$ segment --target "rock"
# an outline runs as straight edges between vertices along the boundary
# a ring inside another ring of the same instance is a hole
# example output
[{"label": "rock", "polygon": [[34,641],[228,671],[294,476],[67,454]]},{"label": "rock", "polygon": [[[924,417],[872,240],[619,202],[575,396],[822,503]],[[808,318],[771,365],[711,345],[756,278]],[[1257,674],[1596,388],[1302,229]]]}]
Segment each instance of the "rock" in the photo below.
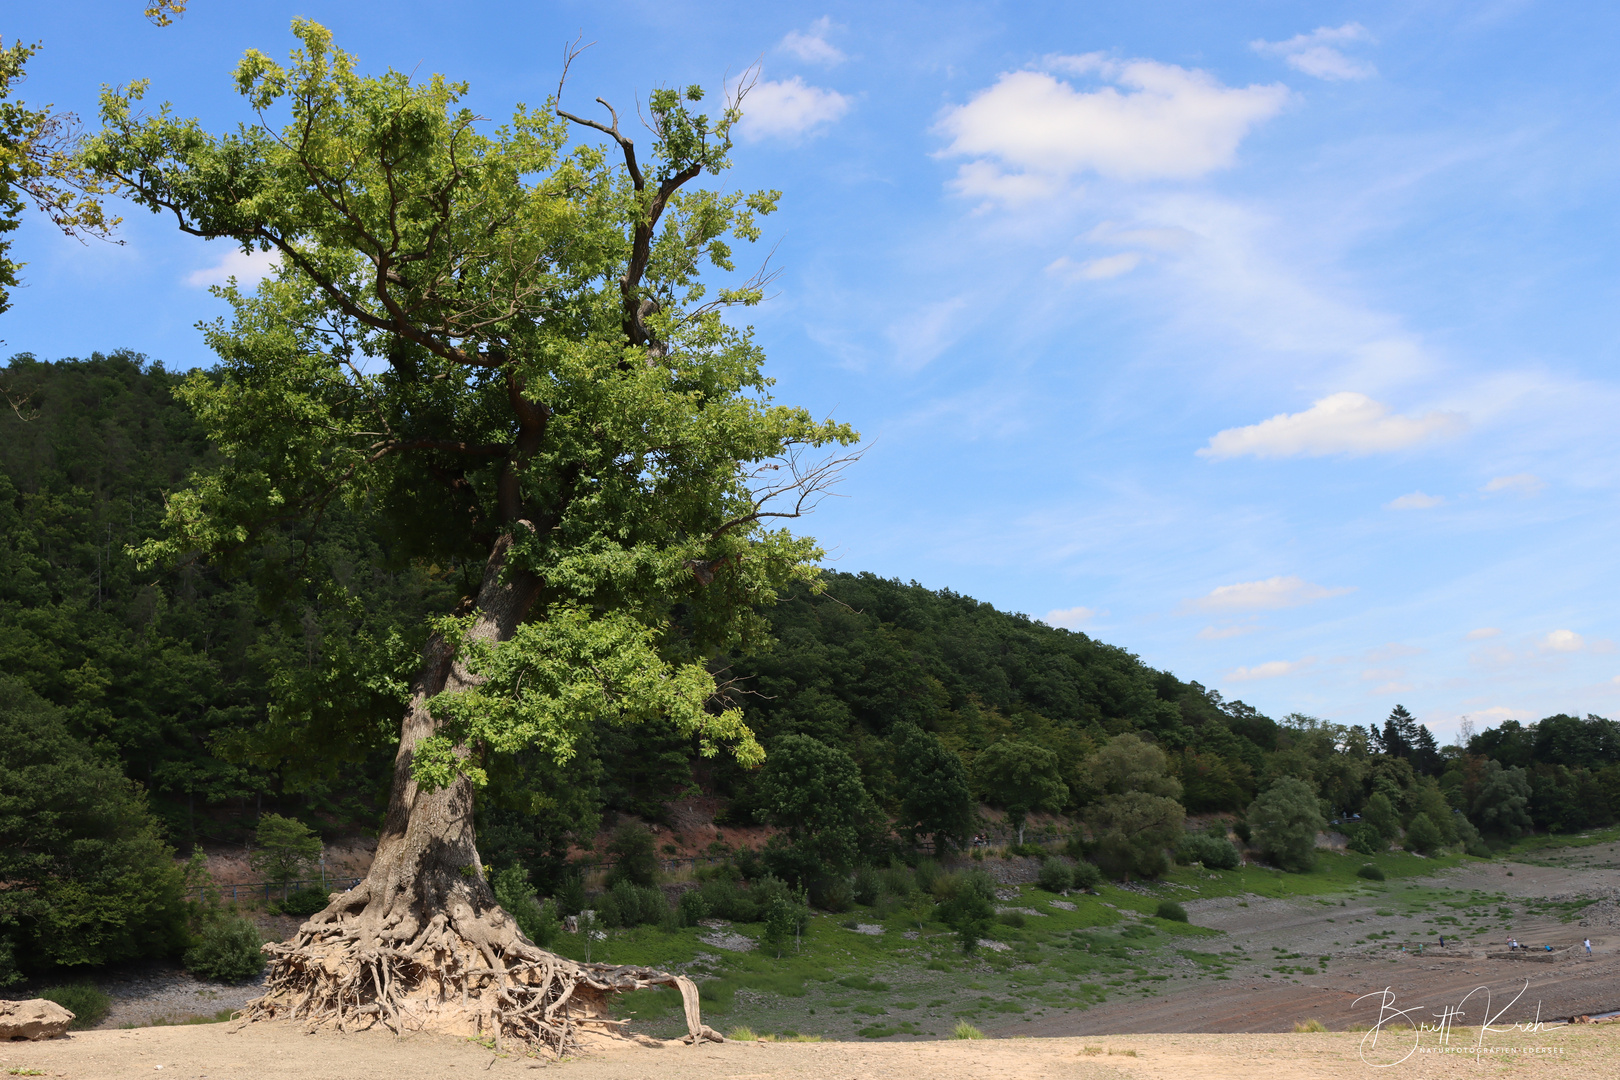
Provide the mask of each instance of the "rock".
[{"label": "rock", "polygon": [[0,1040],[28,1039],[35,1040],[65,1036],[75,1014],[58,1004],[44,999],[33,999],[24,1001],[0,1001]]}]

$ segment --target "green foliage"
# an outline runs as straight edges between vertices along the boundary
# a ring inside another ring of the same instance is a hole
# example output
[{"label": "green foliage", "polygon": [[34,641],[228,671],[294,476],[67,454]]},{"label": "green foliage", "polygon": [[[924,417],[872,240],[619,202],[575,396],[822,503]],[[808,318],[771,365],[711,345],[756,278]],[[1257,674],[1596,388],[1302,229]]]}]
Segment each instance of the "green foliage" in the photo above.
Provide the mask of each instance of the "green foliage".
[{"label": "green foliage", "polygon": [[1275,781],[1249,808],[1247,816],[1263,854],[1277,865],[1291,872],[1308,872],[1315,864],[1315,847],[1317,834],[1325,826],[1314,789],[1304,781],[1289,776]]},{"label": "green foliage", "polygon": [[1199,862],[1209,868],[1228,870],[1236,868],[1240,862],[1238,850],[1223,836],[1217,837],[1206,834],[1185,834],[1177,844],[1176,855],[1177,861],[1182,863]]},{"label": "green foliage", "polygon": [[1399,815],[1391,799],[1382,790],[1374,793],[1368,799],[1364,815],[1365,823],[1373,827],[1385,841],[1392,841],[1400,835],[1400,820]]},{"label": "green foliage", "polygon": [[1408,825],[1406,839],[1406,849],[1425,855],[1431,854],[1440,848],[1444,842],[1443,837],[1439,829],[1426,813],[1418,813]]},{"label": "green foliage", "polygon": [[1504,768],[1497,760],[1490,760],[1486,764],[1468,815],[1482,833],[1510,838],[1523,834],[1531,825],[1529,807],[1531,788],[1527,771],[1519,766]]},{"label": "green foliage", "polygon": [[1103,872],[1112,876],[1134,875],[1148,879],[1160,876],[1170,865],[1165,853],[1183,835],[1185,814],[1181,805],[1168,797],[1140,792],[1107,795],[1087,810],[1095,834],[1094,857]]},{"label": "green foliage", "polygon": [[982,1039],[986,1037],[980,1029],[964,1020],[960,1020],[952,1031],[952,1039]]},{"label": "green foliage", "polygon": [[[716,689],[708,658],[763,642],[763,623],[752,612],[786,586],[812,586],[819,554],[812,542],[772,530],[752,483],[763,463],[806,448],[853,441],[852,430],[770,402],[758,346],[723,318],[724,307],[758,301],[759,289],[722,290],[702,307],[704,266],[732,270],[728,236],[751,242],[777,196],[687,189],[689,180],[726,167],[735,108],[709,119],[689,109],[690,95],[656,90],[645,108],[656,137],[646,161],[620,161],[591,144],[570,151],[566,121],[519,107],[505,127],[488,130],[460,102],[468,88],[438,76],[362,75],[320,25],[295,22],[301,46],[285,67],[250,49],[236,70],[237,89],[258,115],[286,115],[285,133],[252,123],[217,136],[167,110],[141,111],[142,84],[103,95],[101,132],[86,143],[82,160],[130,198],[197,234],[282,253],[282,271],[251,295],[226,287],[233,318],[207,329],[220,372],[188,381],[183,394],[220,450],[219,462],[169,499],[165,536],[141,547],[143,559],[164,565],[193,551],[224,565],[239,562],[277,522],[317,528],[326,506],[345,505],[372,535],[396,538],[399,558],[479,578],[491,558],[541,584],[527,621],[499,644],[467,637],[470,622],[438,619],[426,627],[457,648],[478,681],[430,702],[441,729],[414,749],[415,779],[429,785],[488,779],[487,757],[533,748],[565,763],[595,726],[667,722],[704,757],[727,747],[747,766],[762,755],[736,709],[709,711]],[[279,566],[287,583],[308,583],[325,571],[295,549]]]},{"label": "green foliage", "polygon": [[313,886],[291,892],[285,899],[272,903],[269,907],[271,914],[279,914],[303,918],[307,918],[325,909],[330,901],[329,891]]},{"label": "green foliage", "polygon": [[695,926],[701,920],[711,917],[711,908],[708,900],[700,889],[693,889],[681,893],[677,902],[676,915],[678,924],[686,927]]},{"label": "green foliage", "polygon": [[1073,886],[1075,874],[1073,868],[1065,862],[1056,858],[1048,858],[1042,863],[1037,880],[1039,887],[1051,893],[1064,893]]},{"label": "green foliage", "polygon": [[492,880],[493,891],[497,902],[514,919],[525,936],[538,947],[548,948],[553,944],[561,927],[556,914],[556,903],[546,904],[536,900],[527,872],[521,866],[510,866],[496,873]]},{"label": "green foliage", "polygon": [[789,847],[775,863],[784,876],[803,884],[825,875],[843,876],[854,864],[864,836],[872,832],[879,814],[862,783],[858,766],[848,754],[805,735],[785,735],[774,740],[757,784],[761,802],[760,819],[782,828]]},{"label": "green foliage", "polygon": [[270,881],[283,884],[302,877],[323,851],[321,840],[309,827],[295,819],[272,813],[261,815],[255,834],[256,845],[249,857],[251,867]]},{"label": "green foliage", "polygon": [[554,897],[560,915],[576,915],[586,907],[586,892],[582,876],[576,871],[564,876],[558,887]]},{"label": "green foliage", "polygon": [[257,975],[265,966],[265,958],[259,950],[264,938],[250,919],[231,913],[221,912],[207,920],[184,955],[183,961],[187,970],[198,977],[223,982],[237,982]]},{"label": "green foliage", "polygon": [[1364,864],[1356,871],[1357,877],[1368,880],[1379,881],[1384,881],[1386,876],[1383,870],[1375,864],[1371,863]]},{"label": "green foliage", "polygon": [[618,828],[606,847],[606,853],[617,860],[609,875],[607,883],[610,887],[622,881],[645,887],[653,886],[656,882],[659,870],[655,836],[646,827],[637,823],[626,823]]},{"label": "green foliage", "polygon": [[1081,860],[1073,867],[1073,878],[1072,889],[1094,890],[1102,881],[1102,872],[1097,866],[1087,861]]},{"label": "green foliage", "polygon": [[913,724],[904,722],[896,725],[890,737],[894,745],[895,790],[899,800],[896,828],[915,845],[924,836],[931,837],[936,857],[943,857],[948,850],[965,846],[974,821],[975,807],[967,773],[958,754],[946,747],[937,736]]},{"label": "green foliage", "polygon": [[1155,911],[1156,918],[1185,923],[1189,921],[1187,912],[1179,903],[1166,899],[1159,902]]},{"label": "green foliage", "polygon": [[953,882],[950,894],[936,911],[936,917],[955,932],[963,952],[971,955],[975,951],[980,940],[988,937],[996,921],[994,882],[981,871],[971,871],[961,875]]},{"label": "green foliage", "polygon": [[604,923],[610,926],[659,925],[669,918],[669,905],[661,890],[655,887],[634,885],[629,880],[621,880],[609,890],[596,899],[595,907]]},{"label": "green foliage", "polygon": [[[184,941],[181,874],[158,834],[140,791],[69,733],[64,715],[13,677],[0,677],[0,882],[0,941],[16,970],[41,973],[54,968],[111,963],[175,952]],[[16,974],[0,969],[0,977]]]},{"label": "green foliage", "polygon": [[1003,739],[991,745],[978,755],[973,764],[973,780],[987,799],[1005,808],[1010,822],[1018,832],[1018,842],[1022,845],[1025,821],[1030,811],[1058,811],[1068,798],[1069,790],[1059,777],[1059,759],[1055,753],[1034,743],[1011,739]]},{"label": "green foliage", "polygon": [[1363,823],[1351,829],[1347,844],[1349,850],[1366,855],[1376,855],[1389,850],[1389,843],[1377,827],[1369,823]]},{"label": "green foliage", "polygon": [[70,1030],[85,1030],[93,1027],[103,1019],[111,1009],[111,997],[87,980],[44,988],[36,996],[55,1003],[75,1014],[69,1025]]},{"label": "green foliage", "polygon": [[852,884],[852,898],[857,903],[869,906],[877,901],[883,887],[882,879],[875,869],[865,864],[856,869]]}]

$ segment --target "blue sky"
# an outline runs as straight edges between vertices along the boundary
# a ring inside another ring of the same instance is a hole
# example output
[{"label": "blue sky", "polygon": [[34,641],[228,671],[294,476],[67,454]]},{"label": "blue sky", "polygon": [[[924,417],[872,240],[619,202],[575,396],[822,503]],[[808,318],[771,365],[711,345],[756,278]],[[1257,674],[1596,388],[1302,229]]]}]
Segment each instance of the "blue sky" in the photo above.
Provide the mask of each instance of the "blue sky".
[{"label": "blue sky", "polygon": [[[723,82],[760,63],[730,184],[784,191],[757,258],[774,246],[778,296],[752,315],[784,399],[853,423],[871,448],[811,524],[836,565],[948,588],[1093,635],[1276,715],[1298,710],[1342,722],[1375,723],[1400,701],[1446,740],[1465,716],[1477,727],[1560,712],[1620,712],[1615,426],[1620,397],[1615,358],[1620,320],[1620,84],[1613,76],[1620,8],[1570,3],[654,4],[206,3],[161,31],[123,2],[31,6],[8,16],[4,34],[43,42],[22,97],[92,115],[99,84],[151,78],[152,94],[217,129],[247,118],[228,73],[245,48],[285,55],[295,14],[323,21],[366,67],[441,72],[471,82],[474,108],[495,118],[553,92],[565,41],[596,41],[571,71],[565,104],[582,110],[599,94],[624,109],[654,85]],[[0,323],[5,349],[51,359],[128,346],[178,369],[212,362],[193,326],[222,308],[205,290],[242,258],[137,210],[127,217],[123,247],[69,242],[32,219],[17,236],[27,284]]]}]

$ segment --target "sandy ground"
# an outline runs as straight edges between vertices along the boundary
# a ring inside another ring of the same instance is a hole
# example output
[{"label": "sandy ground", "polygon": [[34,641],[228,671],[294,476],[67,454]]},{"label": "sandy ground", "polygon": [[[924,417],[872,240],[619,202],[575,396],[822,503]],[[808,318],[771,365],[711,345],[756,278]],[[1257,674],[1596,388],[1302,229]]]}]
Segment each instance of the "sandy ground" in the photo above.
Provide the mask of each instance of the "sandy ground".
[{"label": "sandy ground", "polygon": [[1438,1078],[1502,1074],[1530,1077],[1611,1078],[1620,1074],[1620,1024],[1491,1034],[1476,1057],[1473,1038],[1452,1037],[1451,1053],[1435,1053],[1437,1037],[1429,1033],[1406,1060],[1394,1063],[1414,1047],[1414,1035],[1385,1036],[1377,1048],[1369,1048],[1363,1035],[1342,1033],[1305,1035],[1140,1035],[1071,1039],[952,1040],[923,1043],[738,1043],[647,1047],[624,1043],[594,1049],[587,1057],[568,1061],[494,1054],[469,1040],[420,1035],[398,1039],[384,1032],[304,1034],[298,1025],[267,1023],[237,1029],[237,1025],[89,1032],[47,1042],[0,1044],[0,1068],[13,1075],[43,1075],[86,1080],[158,1075],[213,1080],[434,1080],[461,1075],[529,1075],[543,1069],[580,1080],[765,1080],[848,1080],[965,1077],[1251,1080],[1258,1069],[1269,1079],[1368,1077],[1373,1065],[1392,1066],[1385,1075]]}]

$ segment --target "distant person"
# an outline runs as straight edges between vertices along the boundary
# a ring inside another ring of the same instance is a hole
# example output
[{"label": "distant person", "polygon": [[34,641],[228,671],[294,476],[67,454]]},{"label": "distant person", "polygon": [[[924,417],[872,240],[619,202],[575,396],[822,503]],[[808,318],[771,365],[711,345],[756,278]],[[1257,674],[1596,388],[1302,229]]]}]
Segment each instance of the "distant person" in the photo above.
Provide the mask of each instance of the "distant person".
[{"label": "distant person", "polygon": [[1591,956],[1592,954],[1592,948],[1590,938],[1586,938],[1583,943],[1585,948],[1586,955]]},{"label": "distant person", "polygon": [[1443,934],[1439,938],[1439,943],[1440,947],[1445,948],[1445,940]]}]

